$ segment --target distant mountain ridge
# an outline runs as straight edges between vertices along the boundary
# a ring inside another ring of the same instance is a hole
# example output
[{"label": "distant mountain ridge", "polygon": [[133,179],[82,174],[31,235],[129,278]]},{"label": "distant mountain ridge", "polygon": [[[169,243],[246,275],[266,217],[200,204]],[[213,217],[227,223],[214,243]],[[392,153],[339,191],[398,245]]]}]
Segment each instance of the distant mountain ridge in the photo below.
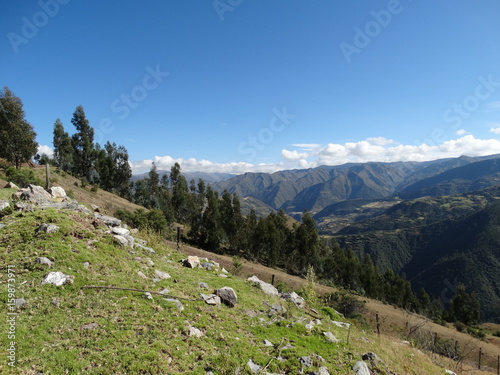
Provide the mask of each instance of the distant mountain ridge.
[{"label": "distant mountain ridge", "polygon": [[488,187],[500,182],[500,154],[483,157],[469,157],[465,156],[424,162],[399,162],[385,163],[379,162],[353,163],[337,166],[322,166],[310,169],[281,171],[273,173],[246,173],[211,185],[219,192],[226,190],[241,197],[251,197],[260,201],[275,210],[283,209],[289,215],[298,217],[305,209],[316,215],[330,205],[355,199],[365,200],[406,199],[429,195],[456,194]]}]

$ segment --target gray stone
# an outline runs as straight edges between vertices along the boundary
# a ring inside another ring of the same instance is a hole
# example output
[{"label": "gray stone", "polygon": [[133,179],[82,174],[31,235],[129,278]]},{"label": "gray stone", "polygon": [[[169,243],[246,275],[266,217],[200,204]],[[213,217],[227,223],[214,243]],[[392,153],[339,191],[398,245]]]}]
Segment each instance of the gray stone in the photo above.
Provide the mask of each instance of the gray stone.
[{"label": "gray stone", "polygon": [[269,347],[273,347],[274,345],[273,343],[268,340],[264,340],[264,346]]},{"label": "gray stone", "polygon": [[299,362],[304,366],[307,367],[311,367],[313,365],[313,361],[311,357],[307,356],[304,356],[299,358]]},{"label": "gray stone", "polygon": [[322,366],[323,367],[319,367],[318,372],[319,375],[330,375],[329,371],[326,367]]},{"label": "gray stone", "polygon": [[282,315],[286,313],[287,312],[286,308],[281,305],[277,303],[274,303],[271,307],[269,312],[268,315],[270,317],[276,315]]},{"label": "gray stone", "polygon": [[192,336],[196,337],[201,337],[203,336],[203,332],[197,328],[190,326],[188,330],[188,334],[191,338]]},{"label": "gray stone", "polygon": [[201,288],[205,289],[209,288],[209,285],[205,282],[200,282],[199,284],[199,288]]},{"label": "gray stone", "polygon": [[332,321],[333,324],[339,327],[348,329],[350,326],[350,324],[345,322]]},{"label": "gray stone", "polygon": [[184,309],[184,307],[180,301],[176,299],[170,298],[164,298],[165,301],[170,302],[175,304],[178,310],[182,312]]},{"label": "gray stone", "polygon": [[[152,248],[144,246],[143,244],[135,242],[134,245],[134,249],[138,249],[137,248],[141,249],[150,253],[155,253],[155,252]],[[137,242],[137,239],[136,240]]]},{"label": "gray stone", "polygon": [[51,267],[53,266],[53,262],[49,259],[45,257],[39,257],[35,259],[35,261],[37,264],[48,265],[46,266]]},{"label": "gray stone", "polygon": [[200,263],[199,257],[195,256],[188,256],[188,258],[184,260],[183,259],[183,264],[185,267],[192,268],[196,268]]},{"label": "gray stone", "polygon": [[288,293],[283,293],[281,297],[282,298],[287,301],[294,303],[297,307],[301,308],[305,307],[306,303],[304,299],[296,293],[294,292],[290,292],[292,293],[286,292]]},{"label": "gray stone", "polygon": [[143,272],[139,271],[138,270],[137,275],[143,279],[147,279],[147,277]]},{"label": "gray stone", "polygon": [[53,297],[55,298],[52,298],[51,303],[53,305],[57,308],[61,307],[60,306],[60,302],[57,298]]},{"label": "gray stone", "polygon": [[57,271],[59,272],[51,272],[46,275],[43,279],[41,283],[43,284],[41,285],[50,284],[58,286],[61,286],[65,284],[72,284],[74,280],[74,276],[70,275],[67,275],[62,272]]},{"label": "gray stone", "polygon": [[45,189],[39,186],[33,185],[28,185],[27,189],[22,189],[22,192],[20,196],[21,199],[37,204],[41,204],[46,203],[51,201],[52,197]]},{"label": "gray stone", "polygon": [[121,226],[121,220],[118,219],[114,217],[105,215],[102,215],[98,213],[94,213],[94,219],[97,221],[101,221],[106,225],[110,227],[117,227]]},{"label": "gray stone", "polygon": [[90,265],[90,263],[89,262],[85,262],[84,261],[83,266],[85,269],[89,269]]},{"label": "gray stone", "polygon": [[48,233],[54,233],[58,231],[60,229],[59,226],[52,224],[50,224],[42,223],[36,230],[37,233],[41,232]]},{"label": "gray stone", "polygon": [[153,297],[151,293],[149,292],[145,292],[143,295],[146,299],[153,300]]},{"label": "gray stone", "polygon": [[122,247],[125,247],[129,245],[129,244],[128,240],[124,237],[120,235],[113,235],[113,239],[115,243]]},{"label": "gray stone", "polygon": [[278,296],[279,295],[279,291],[271,284],[265,282],[261,280],[256,276],[255,275],[253,276],[248,278],[247,280],[255,284],[259,285],[261,289],[265,294]]},{"label": "gray stone", "polygon": [[5,188],[14,189],[19,190],[20,189],[17,185],[12,182],[8,182],[4,187]]},{"label": "gray stone", "polygon": [[111,233],[118,235],[124,236],[124,237],[130,234],[130,231],[127,229],[120,227],[115,227],[111,228]]},{"label": "gray stone", "polygon": [[98,212],[99,214],[100,210],[100,207],[94,204],[90,204],[90,206],[93,211],[94,212]]},{"label": "gray stone", "polygon": [[368,367],[365,362],[361,361],[359,361],[353,366],[353,370],[355,374],[356,375],[371,375],[371,374]]},{"label": "gray stone", "polygon": [[26,304],[26,300],[23,298],[18,298],[14,300],[14,303],[16,307],[21,307],[25,305]]},{"label": "gray stone", "polygon": [[61,187],[50,187],[48,191],[52,196],[54,198],[65,198],[66,196],[65,190]]},{"label": "gray stone", "polygon": [[221,298],[218,296],[214,294],[207,295],[207,294],[200,293],[200,295],[205,302],[210,305],[217,305],[221,304]]},{"label": "gray stone", "polygon": [[445,370],[446,374],[451,375],[458,375],[456,373],[450,370],[446,370],[448,369]]},{"label": "gray stone", "polygon": [[170,290],[166,288],[165,288],[160,291],[159,292],[159,293],[164,294],[169,294],[170,292]]},{"label": "gray stone", "polygon": [[11,206],[10,205],[9,201],[4,200],[0,200],[0,212],[1,212],[7,208]]},{"label": "gray stone", "polygon": [[362,355],[362,359],[365,361],[380,361],[380,360],[376,354],[372,352],[369,352]]},{"label": "gray stone", "polygon": [[255,363],[254,363],[252,359],[250,359],[247,363],[247,365],[252,373],[255,374],[259,373],[262,368],[263,367],[259,365]]},{"label": "gray stone", "polygon": [[235,292],[232,288],[228,287],[224,287],[214,291],[214,294],[220,297],[221,301],[225,304],[230,307],[234,307],[236,305],[237,301],[237,296]]},{"label": "gray stone", "polygon": [[323,332],[323,334],[326,338],[328,342],[336,343],[341,341],[335,337],[331,332]]},{"label": "gray stone", "polygon": [[211,271],[213,268],[213,264],[208,262],[205,262],[201,264],[201,267],[209,271]]},{"label": "gray stone", "polygon": [[154,272],[157,277],[162,280],[171,278],[171,276],[167,273],[159,270],[155,270],[155,272]]},{"label": "gray stone", "polygon": [[82,326],[81,325],[81,330],[92,330],[97,328],[98,327],[98,323],[92,322],[93,323],[86,324]]}]

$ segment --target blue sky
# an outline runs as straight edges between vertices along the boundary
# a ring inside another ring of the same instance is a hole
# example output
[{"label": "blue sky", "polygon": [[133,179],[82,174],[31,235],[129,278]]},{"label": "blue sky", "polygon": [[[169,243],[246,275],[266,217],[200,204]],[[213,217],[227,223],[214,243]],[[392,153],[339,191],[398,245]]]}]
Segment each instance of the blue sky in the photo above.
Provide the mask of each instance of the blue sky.
[{"label": "blue sky", "polygon": [[82,105],[100,143],[110,140],[127,148],[135,172],[148,171],[153,159],[164,170],[177,160],[186,171],[230,172],[263,171],[369,161],[426,160],[448,157],[500,153],[500,29],[498,25],[500,2],[493,0],[473,1],[455,0],[325,1],[286,0],[112,1],[42,0],[38,1],[4,1],[0,7],[0,85],[9,87],[23,102],[28,121],[34,126],[42,151],[51,152],[53,123],[59,117],[70,134],[76,131],[70,121],[76,106]]}]

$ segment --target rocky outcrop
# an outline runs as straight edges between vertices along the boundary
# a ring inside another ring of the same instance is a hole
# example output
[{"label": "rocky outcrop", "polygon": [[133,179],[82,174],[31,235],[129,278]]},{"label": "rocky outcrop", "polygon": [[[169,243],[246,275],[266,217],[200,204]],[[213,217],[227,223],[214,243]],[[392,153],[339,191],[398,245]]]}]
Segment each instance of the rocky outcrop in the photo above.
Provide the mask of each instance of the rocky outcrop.
[{"label": "rocky outcrop", "polygon": [[67,275],[62,272],[57,271],[59,272],[51,272],[44,277],[41,283],[42,285],[49,284],[60,286],[67,284],[73,284],[74,278],[75,277],[71,275]]},{"label": "rocky outcrop", "polygon": [[253,276],[248,278],[247,280],[255,284],[259,285],[261,289],[265,294],[270,295],[277,296],[279,295],[279,291],[271,284],[265,282],[261,280],[256,276],[255,275]]},{"label": "rocky outcrop", "polygon": [[233,288],[228,287],[224,287],[214,291],[214,294],[219,297],[220,297],[221,301],[221,302],[230,307],[235,307],[237,302],[237,296]]}]

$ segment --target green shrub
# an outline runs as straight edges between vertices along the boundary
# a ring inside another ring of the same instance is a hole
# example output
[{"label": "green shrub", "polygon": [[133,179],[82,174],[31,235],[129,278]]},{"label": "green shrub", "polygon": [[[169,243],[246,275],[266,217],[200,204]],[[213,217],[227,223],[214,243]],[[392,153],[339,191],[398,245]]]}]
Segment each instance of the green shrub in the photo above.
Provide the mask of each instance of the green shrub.
[{"label": "green shrub", "polygon": [[30,184],[42,186],[45,183],[41,179],[37,177],[33,169],[25,168],[18,169],[11,167],[6,170],[6,176],[8,180],[23,188],[28,186]]},{"label": "green shrub", "polygon": [[365,308],[365,302],[358,299],[352,295],[344,291],[324,295],[323,299],[326,305],[330,306],[344,315],[347,319],[356,318],[362,315]]},{"label": "green shrub", "polygon": [[499,330],[495,332],[494,331],[493,336],[500,337],[500,330]]},{"label": "green shrub", "polygon": [[124,210],[120,210],[116,211],[115,216],[126,223],[130,226],[140,229],[150,229],[158,233],[163,233],[167,226],[167,222],[164,215],[162,211],[154,209],[147,212],[142,209],[137,209],[134,213]]}]

